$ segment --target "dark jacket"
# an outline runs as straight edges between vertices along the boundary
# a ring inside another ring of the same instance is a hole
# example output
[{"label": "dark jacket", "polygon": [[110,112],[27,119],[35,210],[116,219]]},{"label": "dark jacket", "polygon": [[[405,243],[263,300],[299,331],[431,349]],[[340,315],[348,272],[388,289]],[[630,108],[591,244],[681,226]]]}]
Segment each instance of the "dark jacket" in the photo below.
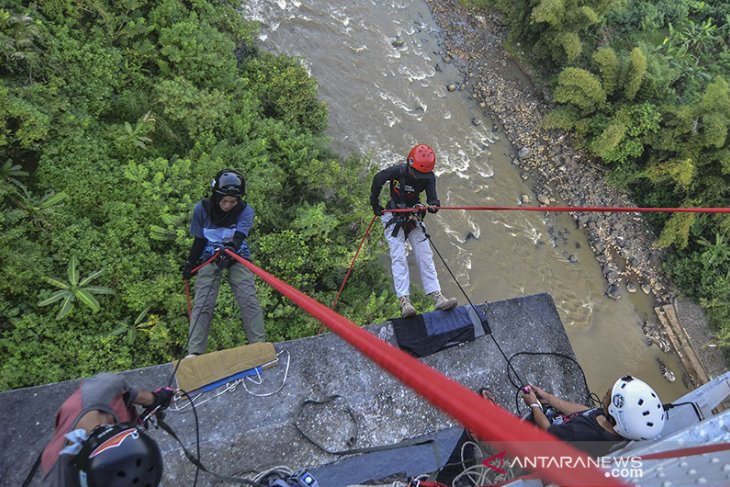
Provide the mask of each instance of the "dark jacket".
[{"label": "dark jacket", "polygon": [[437,196],[436,187],[436,178],[433,172],[424,174],[419,178],[411,177],[406,163],[391,166],[380,171],[375,175],[371,186],[370,203],[373,210],[380,205],[380,193],[383,185],[389,181],[390,199],[385,208],[390,209],[412,207],[420,202],[420,193],[426,191],[426,204],[430,206],[440,206],[440,202]]}]

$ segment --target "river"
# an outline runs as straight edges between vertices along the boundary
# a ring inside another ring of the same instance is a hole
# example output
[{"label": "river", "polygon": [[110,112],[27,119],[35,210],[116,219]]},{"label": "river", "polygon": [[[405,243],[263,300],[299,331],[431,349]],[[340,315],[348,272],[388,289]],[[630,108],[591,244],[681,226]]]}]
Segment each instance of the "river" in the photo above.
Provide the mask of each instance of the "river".
[{"label": "river", "polygon": [[[319,84],[319,95],[329,106],[329,129],[333,149],[344,156],[354,153],[365,156],[378,168],[404,161],[408,150],[417,143],[427,143],[436,150],[439,197],[443,206],[519,206],[522,195],[528,195],[533,206],[537,198],[512,162],[517,153],[500,129],[464,91],[448,89],[461,84],[461,73],[445,58],[439,43],[440,32],[425,1],[391,0],[251,0],[241,7],[246,18],[261,22],[259,40],[265,49],[298,57]],[[686,393],[679,358],[648,345],[640,327],[646,320],[654,321],[653,298],[640,292],[629,294],[624,287],[620,301],[605,296],[607,285],[586,237],[569,214],[534,212],[503,212],[444,210],[425,219],[432,241],[473,302],[494,301],[543,292],[551,294],[591,390],[601,396],[620,374],[633,374],[653,385],[665,403]],[[443,292],[465,303],[465,299],[439,259],[435,257]],[[657,360],[664,362],[678,377],[673,384],[662,377]]]}]

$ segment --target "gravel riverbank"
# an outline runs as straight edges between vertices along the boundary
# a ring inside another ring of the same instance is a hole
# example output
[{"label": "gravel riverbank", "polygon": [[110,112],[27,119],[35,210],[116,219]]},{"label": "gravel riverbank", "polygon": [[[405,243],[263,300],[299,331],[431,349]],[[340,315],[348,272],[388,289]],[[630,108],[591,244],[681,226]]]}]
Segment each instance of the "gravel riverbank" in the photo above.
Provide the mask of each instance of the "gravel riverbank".
[{"label": "gravel riverbank", "polygon": [[[590,154],[573,148],[568,135],[543,129],[539,124],[550,108],[544,92],[534,85],[504,49],[503,44],[507,31],[498,14],[488,12],[470,13],[456,0],[427,0],[436,22],[444,32],[442,60],[458,67],[463,76],[448,89],[463,91],[473,98],[490,118],[497,121],[515,149],[514,164],[519,167],[525,180],[531,182],[538,202],[543,205],[560,205],[594,207],[635,207],[629,196],[607,185],[604,171]],[[577,226],[586,232],[597,260],[601,263],[606,284],[606,295],[619,300],[623,291],[651,293],[659,304],[674,303],[680,292],[660,269],[666,252],[652,247],[656,237],[640,213],[612,213],[586,212],[574,214]],[[693,320],[692,326],[684,326],[694,346],[705,350],[702,359],[710,375],[716,375],[728,369],[721,352],[706,341],[712,337],[706,319]]]}]

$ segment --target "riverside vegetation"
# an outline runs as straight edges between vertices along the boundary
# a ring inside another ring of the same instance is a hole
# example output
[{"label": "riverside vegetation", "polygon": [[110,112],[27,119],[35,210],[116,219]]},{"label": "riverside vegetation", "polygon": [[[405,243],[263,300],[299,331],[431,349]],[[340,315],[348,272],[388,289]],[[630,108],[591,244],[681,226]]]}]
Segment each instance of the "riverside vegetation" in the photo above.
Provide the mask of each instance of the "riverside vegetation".
[{"label": "riverside vegetation", "polygon": [[[181,356],[188,329],[185,294],[180,272],[190,244],[188,226],[192,204],[211,191],[204,181],[223,167],[236,167],[247,176],[247,200],[257,212],[252,242],[254,263],[322,302],[332,302],[358,242],[371,218],[367,197],[370,178],[363,160],[336,158],[322,132],[327,124],[327,107],[317,99],[316,83],[296,59],[259,52],[254,45],[256,26],[241,17],[237,1],[119,0],[68,1],[50,0],[27,7],[16,1],[0,0],[0,223],[0,390],[77,378],[103,370],[114,371],[162,363]],[[373,323],[397,314],[394,297],[379,261],[366,247],[338,305],[338,311],[359,323]],[[315,334],[320,324],[261,281],[258,290],[270,340],[277,341]],[[235,302],[225,285],[217,305],[210,350],[240,345],[243,336]]]},{"label": "riverside vegetation", "polygon": [[[544,127],[569,133],[573,144],[595,156],[605,167],[610,182],[619,189],[628,191],[639,207],[730,207],[730,89],[727,81],[730,70],[730,3],[718,1],[672,0],[649,1],[591,0],[463,0],[470,8],[499,10],[508,31],[506,47],[545,88],[553,109],[542,121]],[[652,213],[646,215],[658,235],[654,245],[665,250],[664,271],[683,292],[703,305],[716,331],[719,344],[730,351],[730,214]]]}]

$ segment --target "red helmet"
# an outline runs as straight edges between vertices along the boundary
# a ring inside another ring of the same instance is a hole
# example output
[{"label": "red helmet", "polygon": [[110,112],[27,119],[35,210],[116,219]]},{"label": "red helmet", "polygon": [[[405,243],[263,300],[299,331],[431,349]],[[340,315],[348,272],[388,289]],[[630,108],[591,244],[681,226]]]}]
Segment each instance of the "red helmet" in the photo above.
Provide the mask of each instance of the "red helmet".
[{"label": "red helmet", "polygon": [[423,144],[418,144],[412,148],[408,155],[407,162],[409,166],[419,173],[426,174],[432,172],[435,166],[436,157],[434,151],[430,146]]}]

